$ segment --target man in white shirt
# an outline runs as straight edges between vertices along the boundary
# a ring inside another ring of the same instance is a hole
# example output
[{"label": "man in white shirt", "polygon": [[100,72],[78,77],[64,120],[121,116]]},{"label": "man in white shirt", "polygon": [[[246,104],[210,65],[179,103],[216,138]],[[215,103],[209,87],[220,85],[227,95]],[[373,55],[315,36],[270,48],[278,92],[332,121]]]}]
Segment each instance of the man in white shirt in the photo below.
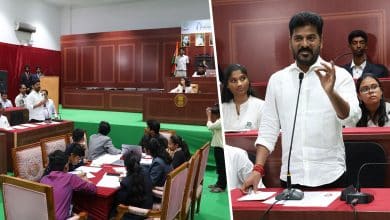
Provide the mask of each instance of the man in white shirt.
[{"label": "man in white shirt", "polygon": [[26,91],[27,93],[27,89],[26,85],[22,84],[20,84],[19,88],[19,92],[21,92],[16,96],[15,101],[15,106],[18,107],[26,107],[26,100],[27,96]]},{"label": "man in white shirt", "polygon": [[44,89],[40,91],[42,95],[46,101],[44,105],[44,111],[45,119],[58,118],[58,116],[55,105],[52,99],[48,98],[48,91],[45,89]]},{"label": "man in white shirt", "polygon": [[290,34],[290,47],[296,62],[273,74],[268,82],[263,114],[259,130],[259,135],[255,143],[257,148],[256,157],[256,163],[251,174],[245,181],[242,187],[244,191],[251,187],[256,191],[258,183],[265,174],[264,165],[268,156],[273,151],[281,128],[282,132],[282,164],[280,176],[282,186],[286,188],[287,171],[290,143],[292,136],[293,125],[299,85],[299,75],[303,75],[302,85],[297,114],[294,137],[292,145],[290,169],[292,187],[341,187],[345,185],[345,149],[342,137],[342,124],[354,124],[359,120],[361,113],[355,90],[354,82],[351,76],[345,69],[335,66],[333,62],[329,63],[325,61],[319,56],[322,45],[322,33],[323,19],[318,15],[311,12],[300,12],[292,17],[289,24]]},{"label": "man in white shirt", "polygon": [[0,104],[0,128],[8,128],[10,127],[7,117],[3,115],[4,113],[4,109],[1,103]]},{"label": "man in white shirt", "polygon": [[366,52],[368,48],[367,46],[368,40],[368,36],[364,31],[360,30],[353,30],[348,37],[349,49],[350,47],[353,57],[351,62],[344,65],[343,67],[351,74],[354,79],[358,79],[360,77],[365,73],[370,73],[379,78],[388,76],[388,71],[385,66],[371,63],[367,59]]},{"label": "man in white shirt", "polygon": [[44,106],[46,102],[46,101],[43,96],[39,93],[40,91],[40,80],[35,78],[32,83],[32,87],[31,91],[27,97],[26,100],[26,106],[29,111],[29,121],[32,122],[41,122],[45,120],[44,111]]},{"label": "man in white shirt", "polygon": [[192,75],[192,77],[206,77],[207,75],[206,76],[207,72],[207,66],[205,64],[201,63],[199,63],[197,67],[197,71],[193,73],[195,74]]},{"label": "man in white shirt", "polygon": [[0,103],[2,104],[3,108],[8,108],[13,107],[13,104],[12,103],[8,98],[7,94],[4,90],[2,93],[1,91],[1,96]]},{"label": "man in white shirt", "polygon": [[186,77],[187,75],[187,64],[189,64],[189,58],[186,54],[185,56],[185,52],[184,48],[180,48],[180,51],[179,56],[177,56],[175,60],[176,68],[175,76],[178,77]]}]

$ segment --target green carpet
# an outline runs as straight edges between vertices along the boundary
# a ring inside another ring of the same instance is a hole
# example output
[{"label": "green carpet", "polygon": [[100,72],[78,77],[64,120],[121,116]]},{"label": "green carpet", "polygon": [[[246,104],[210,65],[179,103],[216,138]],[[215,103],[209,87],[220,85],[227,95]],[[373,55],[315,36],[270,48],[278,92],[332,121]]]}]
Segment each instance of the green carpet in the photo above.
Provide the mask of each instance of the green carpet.
[{"label": "green carpet", "polygon": [[[214,168],[206,169],[204,183],[205,188],[203,189],[203,193],[201,202],[200,211],[198,214],[195,214],[195,220],[226,220],[230,219],[229,208],[228,196],[227,192],[219,193],[211,193],[207,188],[207,186],[216,182],[216,174]],[[4,220],[4,213],[3,209],[2,192],[0,195],[0,220]]]},{"label": "green carpet", "polygon": [[[88,136],[97,133],[98,125],[102,119],[109,122],[111,126],[111,131],[109,135],[112,138],[114,146],[119,147],[123,144],[138,144],[144,132],[144,129],[147,123],[142,121],[142,113],[117,112],[90,110],[85,110],[62,108],[59,110],[62,119],[75,121],[75,128],[81,128],[86,129]],[[187,143],[190,149],[190,152],[193,153],[207,142],[211,140],[211,133],[206,126],[161,123],[161,129],[166,129],[175,130],[177,135],[182,136]],[[209,156],[208,162],[208,166],[215,166],[214,156]],[[205,124],[206,122],[206,116],[205,118]]]}]

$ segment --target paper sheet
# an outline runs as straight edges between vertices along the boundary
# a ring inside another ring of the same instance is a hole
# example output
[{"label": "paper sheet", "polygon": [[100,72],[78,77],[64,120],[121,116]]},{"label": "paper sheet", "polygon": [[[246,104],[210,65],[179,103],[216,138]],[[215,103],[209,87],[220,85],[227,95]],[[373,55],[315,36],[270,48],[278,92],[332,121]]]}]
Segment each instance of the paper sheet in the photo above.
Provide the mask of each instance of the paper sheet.
[{"label": "paper sheet", "polygon": [[102,178],[98,183],[96,186],[100,187],[115,188],[119,188],[120,186],[119,176],[112,176],[105,174]]},{"label": "paper sheet", "polygon": [[[285,206],[296,207],[325,207],[329,206],[332,202],[340,196],[341,192],[339,191],[322,191],[318,192],[304,192],[304,198],[301,200],[293,200],[281,201],[277,203]],[[271,204],[275,202],[275,197],[273,197],[263,202],[267,204]]]},{"label": "paper sheet", "polygon": [[238,201],[255,201],[264,200],[274,195],[277,192],[266,192],[258,191],[255,193],[253,192],[239,198]]},{"label": "paper sheet", "polygon": [[37,127],[39,126],[35,124],[31,124],[25,123],[27,124],[21,124],[22,126],[29,127],[34,128],[32,127]]},{"label": "paper sheet", "polygon": [[115,170],[115,172],[120,173],[126,173],[127,171],[125,167],[113,167],[113,170]]},{"label": "paper sheet", "polygon": [[6,127],[8,128],[1,128],[8,131],[13,130],[15,129],[11,127]]},{"label": "paper sheet", "polygon": [[[82,174],[80,173],[84,173],[84,172],[76,170],[74,171],[68,172],[76,175]],[[89,173],[85,173],[87,178],[90,179],[90,178],[94,178],[95,176],[92,174],[88,172]]]},{"label": "paper sheet", "polygon": [[92,161],[91,166],[98,166],[98,167],[104,164],[111,164],[115,161],[119,160],[122,155],[121,154],[115,155],[107,154],[105,154]]},{"label": "paper sheet", "polygon": [[98,167],[83,166],[79,166],[81,167],[76,168],[76,171],[87,173],[96,173],[100,171],[102,169]]},{"label": "paper sheet", "polygon": [[151,165],[153,160],[152,158],[141,158],[140,164],[143,165]]},{"label": "paper sheet", "polygon": [[17,125],[16,126],[12,126],[12,128],[17,129],[24,129],[28,128],[23,126]]}]

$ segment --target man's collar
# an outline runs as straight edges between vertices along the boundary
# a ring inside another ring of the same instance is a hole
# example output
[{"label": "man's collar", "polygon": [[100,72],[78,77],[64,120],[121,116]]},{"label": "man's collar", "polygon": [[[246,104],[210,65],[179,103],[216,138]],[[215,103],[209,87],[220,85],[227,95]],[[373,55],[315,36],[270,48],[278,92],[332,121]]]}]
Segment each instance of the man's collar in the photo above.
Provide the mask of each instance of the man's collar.
[{"label": "man's collar", "polygon": [[[360,65],[358,66],[361,67],[363,69],[364,69],[367,63],[367,60],[366,60]],[[352,70],[355,66],[357,67],[356,63],[355,65],[353,58],[351,62],[351,66],[350,66]]]}]

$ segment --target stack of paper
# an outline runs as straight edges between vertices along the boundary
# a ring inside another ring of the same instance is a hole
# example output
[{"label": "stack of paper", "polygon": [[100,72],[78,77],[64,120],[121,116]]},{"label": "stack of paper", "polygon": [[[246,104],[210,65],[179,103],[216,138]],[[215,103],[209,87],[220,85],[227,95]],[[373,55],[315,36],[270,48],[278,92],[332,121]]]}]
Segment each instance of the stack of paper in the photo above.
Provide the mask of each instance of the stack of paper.
[{"label": "stack of paper", "polygon": [[[325,207],[329,206],[332,202],[340,196],[340,192],[338,191],[322,191],[318,192],[304,192],[304,198],[301,200],[283,200],[278,202],[277,204],[281,204],[285,206],[298,207]],[[267,204],[271,204],[275,202],[275,197],[274,197],[263,202]]]},{"label": "stack of paper", "polygon": [[99,182],[96,186],[100,187],[115,188],[119,188],[120,186],[120,180],[119,176],[115,176],[107,175],[107,173],[106,173]]}]

